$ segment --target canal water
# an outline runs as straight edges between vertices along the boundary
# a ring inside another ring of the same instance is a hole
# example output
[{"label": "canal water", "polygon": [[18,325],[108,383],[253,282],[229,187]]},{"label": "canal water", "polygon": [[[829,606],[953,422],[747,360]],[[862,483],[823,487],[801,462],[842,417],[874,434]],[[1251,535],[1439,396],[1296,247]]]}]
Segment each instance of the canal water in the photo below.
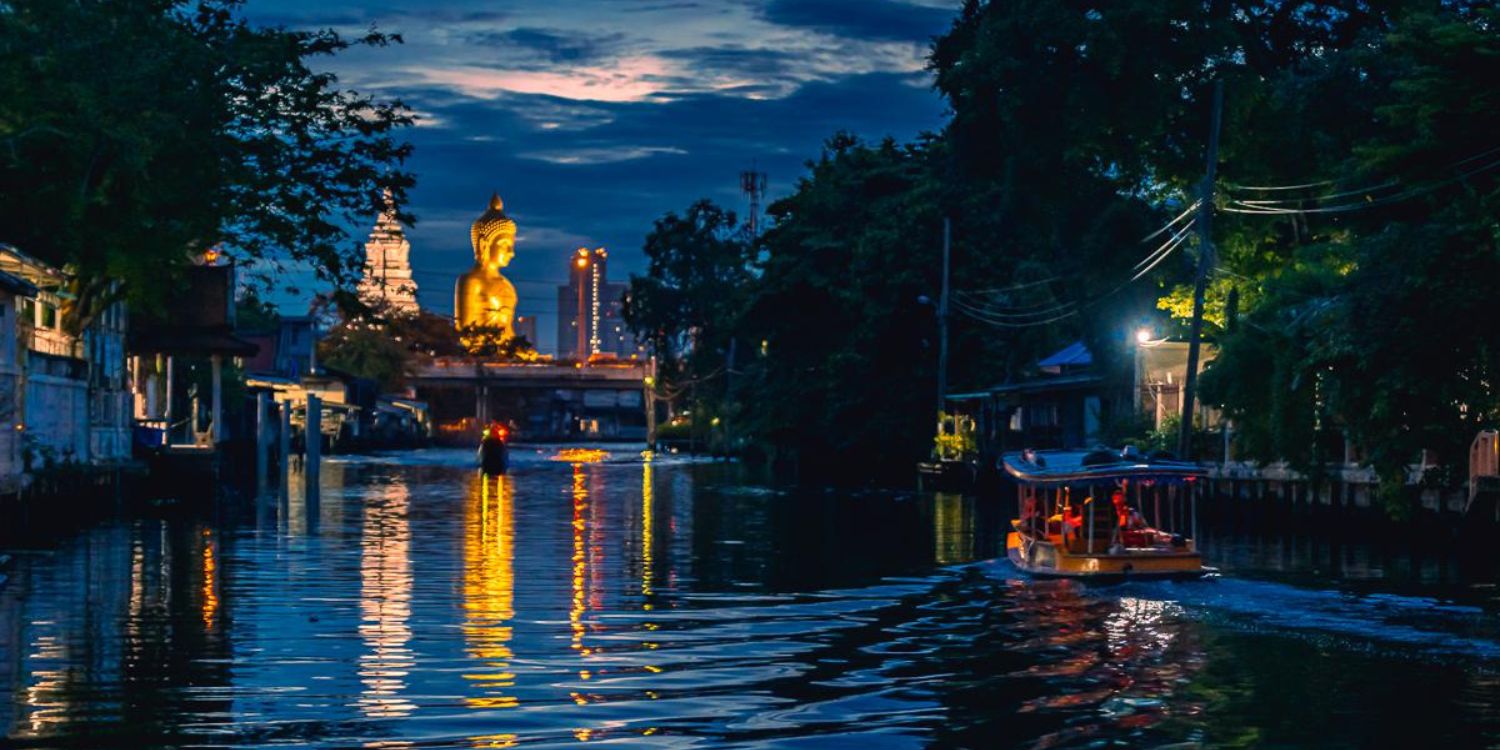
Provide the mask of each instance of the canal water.
[{"label": "canal water", "polygon": [[666,459],[646,463],[634,450],[578,451],[521,448],[507,478],[480,478],[468,452],[423,451],[400,456],[328,459],[317,493],[295,483],[281,494],[201,513],[179,511],[104,523],[59,540],[11,543],[0,596],[1,745],[75,748],[232,747],[505,748],[607,743],[657,747],[1469,747],[1500,744],[1500,589],[1447,558],[1392,547],[1333,544],[1314,536],[1222,534],[1212,540],[1220,576],[1201,582],[1094,586],[1026,578],[997,558],[1008,505],[953,496],[787,492],[746,483],[737,467]]}]

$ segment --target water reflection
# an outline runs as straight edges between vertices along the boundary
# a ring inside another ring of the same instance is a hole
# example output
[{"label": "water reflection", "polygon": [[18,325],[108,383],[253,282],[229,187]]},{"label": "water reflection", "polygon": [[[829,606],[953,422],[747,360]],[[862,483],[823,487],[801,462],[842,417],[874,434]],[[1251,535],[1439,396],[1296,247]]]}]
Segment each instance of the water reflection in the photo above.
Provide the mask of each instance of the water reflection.
[{"label": "water reflection", "polygon": [[[0,597],[0,681],[8,697],[3,734],[35,746],[149,746],[505,747],[603,741],[711,746],[1160,746],[1174,743],[1372,746],[1399,735],[1402,712],[1420,712],[1433,741],[1476,747],[1500,741],[1497,682],[1474,665],[1500,665],[1500,608],[1228,578],[1204,584],[1131,584],[1104,588],[1025,578],[1003,563],[967,563],[995,556],[1005,516],[974,498],[801,493],[744,485],[729,468],[656,462],[562,461],[550,450],[517,454],[509,477],[480,477],[466,456],[329,463],[311,506],[304,487],[292,487],[285,501],[216,509],[211,521],[191,516],[106,524],[39,554],[21,554]],[[1268,570],[1341,561],[1354,576],[1388,570],[1380,554],[1292,541],[1252,543]],[[1400,569],[1429,570],[1413,558]]]},{"label": "water reflection", "polygon": [[[33,739],[109,731],[120,737],[173,737],[209,731],[226,716],[227,646],[221,635],[223,605],[216,532],[202,524],[174,525],[158,521],[141,521],[111,527],[73,541],[55,554],[23,561],[0,590],[0,678],[15,705],[7,737]],[[11,597],[20,597],[20,607],[8,607]]]},{"label": "water reflection", "polygon": [[409,490],[403,481],[395,479],[379,494],[366,499],[363,514],[362,556],[360,570],[360,622],[358,632],[367,649],[359,658],[359,675],[364,687],[357,704],[365,715],[378,718],[399,717],[409,714],[416,706],[401,693],[407,688],[406,678],[416,659],[409,646],[412,636],[410,625],[412,592],[411,553],[411,535],[408,514]]},{"label": "water reflection", "polygon": [[[574,464],[572,480],[572,550],[571,605],[568,616],[572,631],[571,648],[584,655],[591,653],[582,644],[586,632],[583,617],[587,610],[587,594],[588,552],[585,541],[588,527],[589,497],[586,472],[581,464]],[[575,700],[583,700],[575,695]]]},{"label": "water reflection", "polygon": [[653,593],[652,584],[654,573],[654,541],[653,534],[655,493],[652,463],[648,457],[644,462],[642,467],[640,556],[641,568],[641,593],[643,598],[642,609],[649,611],[652,607],[651,598]]},{"label": "water reflection", "polygon": [[[465,618],[462,629],[468,645],[467,652],[477,663],[463,677],[473,683],[480,695],[465,697],[465,704],[475,709],[512,708],[519,704],[512,691],[516,678],[510,662],[514,655],[510,645],[513,635],[515,580],[514,570],[515,538],[514,488],[508,476],[488,476],[476,471],[470,484],[466,505],[463,590]],[[489,737],[485,742],[504,742],[504,738]],[[483,744],[488,748],[507,745]]]},{"label": "water reflection", "polygon": [[934,560],[942,566],[974,560],[974,524],[973,499],[956,493],[937,493],[933,499]]}]

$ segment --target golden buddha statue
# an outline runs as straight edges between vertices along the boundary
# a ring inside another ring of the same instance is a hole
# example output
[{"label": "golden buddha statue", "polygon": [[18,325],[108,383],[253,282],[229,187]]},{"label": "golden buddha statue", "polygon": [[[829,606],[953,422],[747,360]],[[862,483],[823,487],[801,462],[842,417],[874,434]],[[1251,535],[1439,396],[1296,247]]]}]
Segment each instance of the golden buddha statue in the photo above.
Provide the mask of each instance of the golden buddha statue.
[{"label": "golden buddha statue", "polygon": [[499,272],[513,259],[516,224],[504,214],[502,200],[496,193],[491,199],[488,209],[472,224],[471,241],[475,257],[475,266],[459,277],[455,290],[455,323],[458,328],[479,328],[498,333],[506,340],[514,336],[513,325],[518,297],[514,285]]}]

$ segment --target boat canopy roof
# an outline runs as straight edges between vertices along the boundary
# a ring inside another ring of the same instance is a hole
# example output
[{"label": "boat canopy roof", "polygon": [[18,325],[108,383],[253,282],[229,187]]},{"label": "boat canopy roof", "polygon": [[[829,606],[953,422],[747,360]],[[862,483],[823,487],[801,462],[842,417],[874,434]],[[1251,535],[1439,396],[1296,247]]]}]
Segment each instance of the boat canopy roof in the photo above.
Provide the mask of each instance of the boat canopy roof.
[{"label": "boat canopy roof", "polygon": [[1143,456],[1103,450],[1089,451],[1027,451],[1008,453],[1003,456],[1003,465],[1006,472],[1019,483],[1038,486],[1054,486],[1123,480],[1146,481],[1161,483],[1177,483],[1194,480],[1207,475],[1206,470],[1194,463],[1168,459],[1153,460]]}]

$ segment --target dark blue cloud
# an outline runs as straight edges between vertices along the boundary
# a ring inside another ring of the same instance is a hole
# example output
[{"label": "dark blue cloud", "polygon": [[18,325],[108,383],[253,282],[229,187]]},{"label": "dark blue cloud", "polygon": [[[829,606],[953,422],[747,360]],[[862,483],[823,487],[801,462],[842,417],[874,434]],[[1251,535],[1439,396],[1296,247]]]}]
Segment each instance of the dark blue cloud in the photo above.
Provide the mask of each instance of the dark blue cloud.
[{"label": "dark blue cloud", "polygon": [[[783,78],[798,65],[797,56],[776,50],[738,46],[700,47],[667,50],[657,53],[664,58],[685,61],[691,64],[692,69],[702,74],[713,75],[740,76],[766,81],[773,81]],[[724,92],[744,96],[757,92],[757,87],[746,87],[750,91]]]},{"label": "dark blue cloud", "polygon": [[847,0],[769,0],[761,11],[766,20],[779,25],[808,28],[838,36],[862,39],[923,42],[941,33],[948,27],[954,14],[954,10],[913,4],[896,0],[860,0],[852,3]]},{"label": "dark blue cloud", "polygon": [[[669,102],[589,103],[587,109],[607,123],[575,131],[537,131],[529,111],[576,107],[579,103],[533,95],[507,95],[493,101],[468,101],[438,108],[435,113],[446,125],[414,132],[420,178],[411,206],[420,222],[410,231],[422,305],[441,310],[451,309],[452,278],[471,263],[466,224],[483,210],[490,191],[499,191],[522,233],[509,274],[519,285],[521,314],[539,314],[542,344],[550,349],[555,322],[555,280],[563,278],[573,243],[610,248],[612,277],[621,278],[644,267],[643,240],[654,219],[706,196],[743,215],[746,203],[738,190],[737,173],[752,166],[768,173],[772,196],[788,194],[831,134],[844,129],[874,140],[889,135],[906,140],[941,125],[943,104],[918,75],[870,74],[806,85],[786,98],[757,100],[726,94],[688,95]],[[629,149],[658,149],[641,158],[568,164],[530,156],[619,151]]]},{"label": "dark blue cloud", "polygon": [[553,29],[521,27],[502,31],[487,30],[474,32],[469,38],[470,43],[487,52],[498,53],[509,67],[520,63],[519,69],[543,69],[561,65],[590,64],[610,59],[618,52],[626,37],[622,33],[590,34]]}]

